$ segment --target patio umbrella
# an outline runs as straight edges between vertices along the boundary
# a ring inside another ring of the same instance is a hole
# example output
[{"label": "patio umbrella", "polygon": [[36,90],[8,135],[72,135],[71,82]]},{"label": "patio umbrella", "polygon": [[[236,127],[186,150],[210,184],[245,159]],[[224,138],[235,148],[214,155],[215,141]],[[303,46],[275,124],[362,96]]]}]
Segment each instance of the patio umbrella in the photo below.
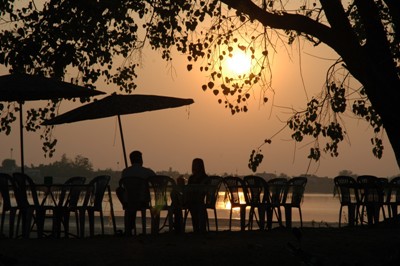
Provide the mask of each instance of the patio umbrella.
[{"label": "patio umbrella", "polygon": [[70,123],[79,121],[96,119],[114,116],[118,116],[119,127],[123,151],[125,166],[128,166],[120,115],[138,113],[157,110],[180,107],[194,103],[193,99],[187,99],[154,95],[140,95],[136,94],[132,95],[123,95],[113,94],[100,100],[96,100],[93,102],[77,108],[58,116],[44,122],[42,125],[54,125],[66,123]]},{"label": "patio umbrella", "polygon": [[0,102],[11,102],[15,101],[19,103],[20,112],[20,135],[21,157],[21,172],[24,172],[24,161],[23,138],[23,134],[22,109],[24,101],[27,101],[61,99],[68,99],[78,97],[88,97],[106,93],[99,91],[90,89],[58,80],[44,77],[17,73],[14,74],[11,74],[0,76]]}]

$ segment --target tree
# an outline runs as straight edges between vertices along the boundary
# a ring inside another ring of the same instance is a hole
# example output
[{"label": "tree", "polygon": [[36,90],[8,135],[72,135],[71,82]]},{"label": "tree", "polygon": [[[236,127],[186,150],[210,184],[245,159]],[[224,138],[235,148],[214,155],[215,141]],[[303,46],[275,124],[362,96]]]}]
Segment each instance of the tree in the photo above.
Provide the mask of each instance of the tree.
[{"label": "tree", "polygon": [[2,168],[8,170],[12,170],[16,169],[17,165],[16,167],[16,161],[12,159],[4,159],[2,162]]},{"label": "tree", "polygon": [[[316,140],[310,150],[309,159],[319,160],[322,151],[338,157],[338,146],[347,134],[340,118],[343,113],[350,111],[370,124],[375,135],[371,138],[373,154],[380,158],[383,152],[382,137],[384,127],[400,166],[400,118],[395,111],[400,98],[394,90],[400,87],[399,71],[400,67],[400,2],[396,0],[350,0],[346,6],[339,0],[276,1],[272,0],[180,0],[82,1],[70,1],[54,0],[45,2],[43,6],[36,6],[34,1],[27,1],[23,7],[14,5],[13,0],[0,1],[0,15],[4,26],[0,33],[0,62],[14,72],[24,72],[62,78],[67,71],[76,70],[78,80],[84,84],[93,85],[100,78],[118,85],[120,89],[129,92],[135,89],[136,68],[138,64],[133,61],[145,44],[161,51],[165,60],[172,61],[172,48],[187,55],[189,71],[197,66],[207,77],[203,90],[212,92],[225,107],[233,114],[247,111],[246,101],[251,95],[256,84],[263,93],[263,101],[268,102],[268,92],[272,90],[269,69],[269,57],[274,51],[274,46],[278,41],[290,44],[299,39],[318,45],[323,42],[337,52],[339,59],[328,71],[325,88],[319,97],[313,97],[303,110],[294,110],[286,125],[293,130],[292,138],[299,142],[311,137]],[[232,56],[236,49],[252,55],[252,67],[250,73],[238,74],[228,73],[223,62]],[[259,148],[250,155],[249,166],[255,172],[262,159],[262,154]],[[2,112],[1,127],[4,131],[12,120],[8,107],[0,106]],[[358,88],[348,86],[351,76],[361,84]],[[117,59],[123,59],[121,64],[116,66]],[[263,143],[271,143],[270,137]]]},{"label": "tree", "polygon": [[94,176],[92,164],[89,159],[81,155],[77,155],[73,160],[67,157],[64,153],[59,161],[56,161],[47,165],[40,164],[40,165],[36,167],[34,166],[31,168],[35,168],[41,171],[41,175],[45,176],[65,177],[78,176],[90,177]]}]

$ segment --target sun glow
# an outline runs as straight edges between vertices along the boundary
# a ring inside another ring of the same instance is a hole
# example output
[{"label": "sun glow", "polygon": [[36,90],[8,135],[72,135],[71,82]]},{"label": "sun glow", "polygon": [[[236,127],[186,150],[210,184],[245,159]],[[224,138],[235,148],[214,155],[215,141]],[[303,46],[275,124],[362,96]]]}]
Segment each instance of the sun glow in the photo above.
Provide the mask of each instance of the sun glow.
[{"label": "sun glow", "polygon": [[225,63],[227,68],[234,74],[238,75],[242,75],[247,73],[250,72],[251,68],[251,59],[249,55],[242,51],[237,51],[233,53],[232,57],[227,58]]}]

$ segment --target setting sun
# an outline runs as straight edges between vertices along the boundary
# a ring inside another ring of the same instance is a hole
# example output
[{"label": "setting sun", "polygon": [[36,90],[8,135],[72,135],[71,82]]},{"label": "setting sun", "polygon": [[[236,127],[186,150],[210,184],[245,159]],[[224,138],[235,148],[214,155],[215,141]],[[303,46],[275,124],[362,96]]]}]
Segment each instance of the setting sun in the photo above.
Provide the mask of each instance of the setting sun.
[{"label": "setting sun", "polygon": [[245,74],[249,72],[251,68],[251,58],[244,52],[240,51],[236,51],[233,55],[233,56],[228,58],[226,61],[226,65],[229,70],[233,73],[237,75],[241,75]]}]

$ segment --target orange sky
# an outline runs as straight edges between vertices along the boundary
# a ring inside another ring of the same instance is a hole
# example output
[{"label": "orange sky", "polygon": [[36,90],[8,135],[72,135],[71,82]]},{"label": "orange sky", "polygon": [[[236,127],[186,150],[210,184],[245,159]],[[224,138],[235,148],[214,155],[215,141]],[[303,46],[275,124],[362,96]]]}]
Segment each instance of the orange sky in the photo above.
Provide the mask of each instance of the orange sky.
[{"label": "orange sky", "polygon": [[[252,173],[247,167],[250,151],[258,146],[266,138],[271,137],[282,127],[287,116],[284,109],[271,106],[272,99],[265,105],[261,105],[256,90],[250,104],[249,112],[232,116],[229,111],[217,103],[217,99],[211,91],[203,92],[201,86],[207,79],[197,72],[187,72],[184,57],[175,56],[174,64],[175,72],[171,73],[166,63],[154,51],[145,51],[143,57],[143,67],[139,72],[138,89],[133,93],[144,94],[155,94],[194,99],[192,106],[124,116],[122,120],[127,152],[137,148],[144,153],[145,165],[152,168],[156,171],[172,169],[185,173],[190,173],[192,158],[199,157],[204,159],[208,173],[213,174],[229,173],[242,175]],[[59,159],[64,152],[70,158],[80,155],[88,157],[96,169],[112,168],[121,170],[123,166],[122,151],[116,117],[57,126],[54,133],[59,140],[54,158],[50,159],[44,158],[38,133],[25,133],[25,165],[49,163]],[[399,173],[391,147],[384,139],[385,149],[383,159],[379,160],[373,157],[370,144],[371,130],[364,121],[349,120],[346,124],[350,141],[340,146],[340,158],[331,158],[325,153],[319,164],[312,163],[309,173],[321,176],[335,176],[342,170],[349,170],[357,174],[372,174],[380,176],[392,176]],[[292,176],[305,173],[308,166],[307,154],[309,149],[308,143],[296,143],[290,139],[290,130],[285,130],[274,138],[272,144],[263,147],[264,160],[259,168],[259,172],[285,173]],[[290,61],[288,54],[282,50],[275,57],[273,64],[273,86],[275,90],[274,104],[278,106],[292,106],[298,109],[306,104],[306,97],[301,82],[298,54],[295,45]],[[313,90],[308,91],[309,99],[322,88],[327,68],[332,63],[303,53],[302,58],[302,69],[305,85]],[[0,160],[10,158],[12,149],[12,157],[20,164],[18,123],[15,122],[11,136],[0,135]],[[334,59],[336,57],[326,49],[304,48],[308,54]],[[80,105],[68,103],[62,106],[61,113]],[[108,92],[115,88],[98,85],[98,89]],[[25,109],[36,104],[27,102]],[[3,67],[1,74],[7,74]]]}]

